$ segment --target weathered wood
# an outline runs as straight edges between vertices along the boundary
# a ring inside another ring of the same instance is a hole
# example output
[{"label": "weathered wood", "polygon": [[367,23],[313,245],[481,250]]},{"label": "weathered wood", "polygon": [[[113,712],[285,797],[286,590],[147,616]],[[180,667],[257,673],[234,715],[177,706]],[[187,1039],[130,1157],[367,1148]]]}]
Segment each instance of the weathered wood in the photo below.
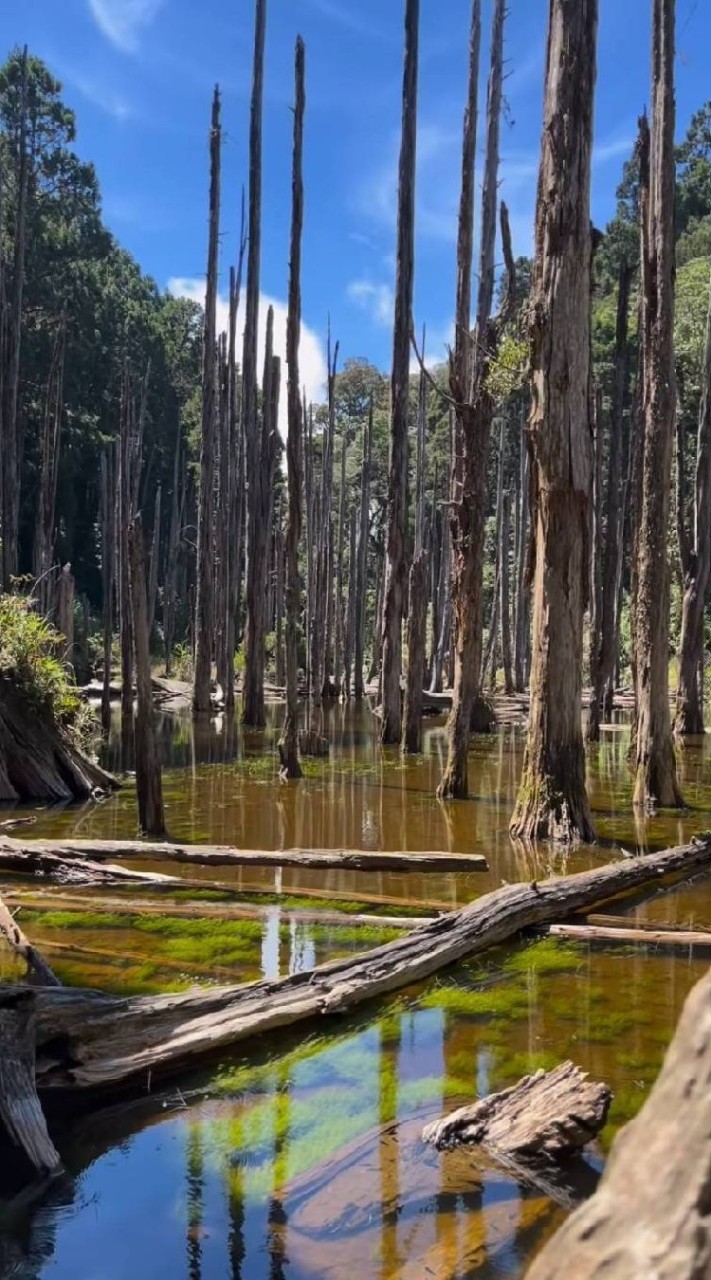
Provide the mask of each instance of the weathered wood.
[{"label": "weathered wood", "polygon": [[585,1073],[569,1060],[550,1071],[540,1070],[507,1089],[484,1098],[426,1126],[423,1132],[423,1140],[439,1149],[467,1143],[484,1146],[491,1152],[525,1161],[560,1162],[578,1153],[604,1128],[612,1095],[606,1084],[590,1081]]},{"label": "weathered wood", "polygon": [[113,632],[113,606],[115,577],[116,511],[115,489],[116,485],[116,447],[112,443],[101,454],[101,543],[102,599],[103,663],[101,695],[101,718],[104,731],[109,732],[111,718],[111,675]]},{"label": "weathered wood", "polygon": [[711,932],[677,929],[671,930],[648,927],[644,928],[637,928],[618,926],[560,924],[550,926],[549,931],[551,935],[588,942],[638,943],[649,946],[653,945],[690,948],[711,948]]},{"label": "weathered wood", "polygon": [[33,563],[36,588],[41,610],[46,616],[50,613],[51,599],[51,584],[49,576],[54,555],[56,498],[59,463],[61,425],[63,411],[64,365],[66,345],[66,315],[63,310],[53,345],[47,382],[41,454],[39,508],[35,531]]},{"label": "weathered wood", "polygon": [[165,822],[162,792],[162,773],[157,751],[153,718],[151,671],[149,642],[148,609],[146,592],[144,548],[141,517],[138,513],[131,522],[128,538],[132,616],[137,692],[137,711],[134,731],[137,793],[140,828],[148,834],[161,836],[165,830]]},{"label": "weathered wood", "polygon": [[35,1011],[31,993],[25,988],[5,988],[0,994],[0,1121],[14,1144],[22,1150],[36,1171],[53,1174],[61,1168],[61,1160],[50,1139],[45,1119],[37,1094],[35,1080]]},{"label": "weathered wood", "polygon": [[711,1177],[711,973],[698,982],[688,998],[659,1077],[638,1116],[617,1135],[597,1193],[565,1222],[532,1264],[527,1280],[635,1280],[644,1276],[660,1280],[698,1280],[711,1274],[711,1242],[708,1189]]},{"label": "weathered wood", "polygon": [[22,842],[0,837],[0,851],[23,853],[51,854],[69,858],[90,858],[99,862],[114,858],[137,859],[145,862],[168,861],[217,866],[231,865],[280,866],[295,866],[303,868],[335,868],[356,870],[449,871],[483,871],[487,869],[487,858],[477,854],[451,854],[435,852],[380,852],[376,851],[291,849],[287,850],[245,850],[229,847],[190,845],[164,842],[71,840]]},{"label": "weathered wood", "polygon": [[99,792],[109,792],[117,787],[115,779],[78,751],[60,729],[38,708],[34,706],[13,682],[0,678],[0,801],[26,801],[87,799]]},{"label": "weathered wood", "polygon": [[22,930],[3,900],[0,897],[0,932],[10,947],[26,964],[29,972],[41,984],[52,986],[57,986],[61,985],[59,980],[41,955],[33,946]]},{"label": "weathered wood", "polygon": [[370,529],[370,476],[373,424],[373,398],[371,393],[367,423],[364,429],[359,510],[359,529],[355,599],[354,689],[355,699],[362,699],[364,695],[364,682],[365,620],[368,545]]},{"label": "weathered wood", "polygon": [[348,1010],[428,977],[465,956],[478,954],[517,935],[524,928],[551,923],[565,915],[671,879],[688,876],[711,865],[711,836],[690,845],[615,863],[573,876],[538,883],[508,885],[401,938],[349,960],[333,962],[280,980],[166,996],[121,999],[84,990],[38,989],[34,993],[38,1014],[37,1077],[40,1087],[80,1089],[114,1085],[185,1068],[198,1057],[278,1028]]},{"label": "weathered wood", "polygon": [[[0,840],[0,871],[11,874],[28,875],[50,880],[61,884],[92,885],[99,883],[115,884],[122,882],[149,884],[172,884],[179,889],[186,884],[181,878],[154,873],[133,871],[105,861],[99,862],[83,856],[79,857],[68,856],[42,847],[23,848],[19,842],[9,841],[3,836]],[[200,882],[200,887],[212,887]]]}]

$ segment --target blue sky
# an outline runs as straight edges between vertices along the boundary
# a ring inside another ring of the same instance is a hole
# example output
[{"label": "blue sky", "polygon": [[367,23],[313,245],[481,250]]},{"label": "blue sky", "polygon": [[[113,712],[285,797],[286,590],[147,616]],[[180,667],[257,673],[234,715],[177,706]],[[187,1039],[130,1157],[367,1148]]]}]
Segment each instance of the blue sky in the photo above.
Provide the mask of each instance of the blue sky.
[{"label": "blue sky", "polygon": [[[224,97],[222,284],[237,246],[240,190],[247,173],[248,107],[254,0],[0,0],[0,39],[4,49],[25,42],[52,67],[78,117],[78,150],[97,164],[107,223],[156,281],[200,296],[206,251],[207,135],[212,87],[219,81]],[[287,280],[294,39],[300,31],[307,45],[306,212],[304,251],[304,376],[313,395],[323,374],[323,351],[328,311],[344,355],[365,355],[384,368],[389,364],[404,0],[269,0],[265,102],[265,157],[262,290],[277,303],[286,298]],[[451,327],[454,286],[454,243],[470,0],[421,0],[420,116],[415,320],[428,323],[431,356],[441,355]],[[602,226],[611,212],[621,166],[633,143],[637,116],[648,100],[650,0],[601,0],[592,216]],[[502,129],[501,191],[511,210],[515,253],[530,251],[540,126],[547,0],[511,0],[506,39],[508,118]],[[682,133],[693,110],[711,97],[711,5],[708,0],[678,0],[677,79],[678,133]],[[484,0],[485,59],[492,0]],[[486,72],[482,68],[480,97],[483,108]]]}]

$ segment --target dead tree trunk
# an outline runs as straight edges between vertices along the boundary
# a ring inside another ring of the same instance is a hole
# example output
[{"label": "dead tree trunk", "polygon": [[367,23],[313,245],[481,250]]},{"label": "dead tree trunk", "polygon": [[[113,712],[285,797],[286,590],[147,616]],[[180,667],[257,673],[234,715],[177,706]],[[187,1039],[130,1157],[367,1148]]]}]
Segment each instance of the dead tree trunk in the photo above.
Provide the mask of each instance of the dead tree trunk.
[{"label": "dead tree trunk", "polygon": [[71,572],[71,566],[68,564],[63,567],[58,580],[57,603],[57,628],[62,639],[60,658],[68,668],[73,666],[74,642],[74,605],[75,583],[74,577]]},{"label": "dead tree trunk", "polygon": [[[602,484],[604,447],[604,422],[602,408],[602,394],[600,388],[593,383],[591,366],[589,406],[589,418],[593,444],[593,475],[591,513],[590,566],[590,623],[589,668],[590,684],[594,682],[596,658],[600,645],[602,606],[602,572],[603,516]],[[589,362],[592,367],[592,349]]]},{"label": "dead tree trunk", "polygon": [[226,709],[230,712],[235,708],[235,673],[234,669],[242,558],[242,534],[244,519],[244,442],[238,400],[238,386],[236,360],[237,317],[239,308],[244,260],[246,248],[244,189],[242,195],[238,267],[230,270],[230,299],[228,341],[228,402],[229,450],[228,480],[229,502],[229,529],[224,666],[224,697]]},{"label": "dead tree trunk", "polygon": [[300,36],[296,42],[295,65],[295,99],[292,180],[292,209],[289,296],[289,307],[287,325],[288,419],[287,457],[289,501],[286,552],[286,714],[283,734],[279,744],[282,777],[293,779],[301,777],[298,747],[298,636],[301,611],[301,588],[298,559],[302,519],[302,407],[299,368],[299,350],[301,315],[301,254],[303,223],[303,177],[302,168],[305,103],[305,47]]},{"label": "dead tree trunk", "polygon": [[124,729],[130,726],[133,707],[133,643],[131,625],[129,559],[128,552],[128,530],[132,512],[131,495],[132,484],[131,472],[132,393],[128,369],[125,365],[123,372],[120,411],[118,510],[119,598],[119,618],[121,673],[121,710]]},{"label": "dead tree trunk", "polygon": [[617,647],[615,624],[618,574],[623,552],[623,508],[621,499],[623,427],[627,373],[627,348],[630,287],[633,273],[630,264],[623,262],[620,267],[618,291],[614,368],[614,379],[605,503],[605,538],[601,579],[601,609],[598,647],[593,661],[593,686],[588,719],[587,738],[593,742],[599,739],[600,716],[610,686],[613,682]]},{"label": "dead tree trunk", "polygon": [[322,442],[322,456],[320,502],[318,530],[318,545],[314,547],[316,562],[316,592],[313,634],[312,667],[314,684],[313,691],[317,701],[330,695],[332,621],[333,613],[332,570],[333,556],[331,519],[335,430],[335,384],[339,347],[338,341],[332,351],[330,325],[330,319],[327,346],[328,386],[328,420]]},{"label": "dead tree trunk", "polygon": [[132,519],[129,533],[130,582],[136,669],[137,707],[135,730],[135,754],[138,807],[140,828],[146,834],[159,836],[165,833],[165,825],[162,792],[161,768],[158,758],[154,733],[145,566],[142,521],[137,513]]},{"label": "dead tree trunk", "polygon": [[54,341],[47,384],[41,458],[39,506],[35,536],[34,555],[34,573],[40,610],[45,615],[49,614],[51,607],[50,573],[54,554],[56,500],[59,460],[60,438],[63,404],[64,360],[66,344],[66,319],[63,313]]},{"label": "dead tree trunk", "polygon": [[179,551],[182,531],[181,527],[185,502],[184,463],[181,436],[181,426],[179,416],[176,427],[170,524],[164,588],[163,609],[164,647],[166,677],[170,676],[172,667],[172,654],[175,631],[175,620],[178,586]]},{"label": "dead tree trunk", "polygon": [[711,296],[710,292],[697,440],[694,519],[694,544],[691,550],[684,585],[675,728],[678,735],[704,734],[703,697],[704,604],[711,566]]},{"label": "dead tree trunk", "polygon": [[581,722],[583,620],[589,581],[589,511],[592,464],[588,407],[590,262],[591,256],[589,203],[598,0],[581,0],[573,6],[563,0],[550,0],[544,121],[536,217],[536,242],[531,329],[532,408],[529,428],[533,447],[535,499],[533,514],[536,550],[530,720],[522,780],[510,828],[518,838],[594,839],[585,779],[585,758]]},{"label": "dead tree trunk", "polygon": [[[422,752],[422,700],[425,672],[426,629],[429,579],[429,557],[425,542],[425,484],[426,452],[425,435],[427,416],[427,382],[424,367],[420,374],[418,408],[416,464],[416,498],[414,554],[409,576],[408,635],[408,661],[404,710],[403,749],[408,755]],[[424,360],[425,339],[423,334],[422,355]]]},{"label": "dead tree trunk", "polygon": [[340,695],[345,685],[343,667],[345,646],[346,608],[344,597],[344,555],[346,512],[346,474],[348,443],[347,433],[344,429],[341,441],[341,464],[336,565],[335,618],[334,681],[336,693]]},{"label": "dead tree trunk", "polygon": [[343,690],[345,699],[350,701],[352,684],[351,682],[356,629],[358,560],[357,533],[358,522],[356,505],[353,505],[350,510],[349,529],[349,555],[348,594],[345,615],[346,620],[344,650],[344,683]]},{"label": "dead tree trunk", "polygon": [[528,555],[529,525],[529,494],[530,486],[528,438],[522,429],[520,443],[520,453],[519,536],[517,545],[516,570],[515,645],[514,670],[514,688],[519,692],[525,690],[527,679],[529,624],[529,590],[526,573],[526,566]]},{"label": "dead tree trunk", "polygon": [[314,686],[312,664],[312,646],[315,593],[314,548],[315,499],[314,488],[313,445],[312,413],[307,410],[305,394],[302,407],[304,474],[304,497],[306,536],[306,571],[305,576],[306,598],[306,609],[304,633],[306,665],[305,680],[307,695],[310,698]]},{"label": "dead tree trunk", "polygon": [[161,513],[162,497],[161,484],[157,485],[154,507],[153,528],[150,562],[148,597],[148,627],[149,641],[152,634],[154,623],[157,598],[159,570],[161,547]]},{"label": "dead tree trunk", "polygon": [[500,543],[500,581],[501,587],[500,598],[502,655],[504,679],[504,692],[509,696],[514,690],[512,659],[510,601],[510,585],[509,564],[511,495],[509,490],[505,490],[503,495]]},{"label": "dead tree trunk", "polygon": [[28,53],[26,45],[22,55],[20,115],[18,136],[17,183],[13,256],[12,287],[6,316],[5,335],[5,367],[3,371],[2,438],[0,442],[0,460],[2,487],[1,537],[2,583],[6,591],[10,589],[12,579],[18,573],[18,542],[20,483],[18,406],[19,402],[20,364],[26,260],[27,210],[29,195],[30,157],[28,143],[29,111]]},{"label": "dead tree trunk", "polygon": [[636,619],[637,662],[636,681],[636,769],[634,804],[641,806],[655,805],[678,807],[683,803],[677,780],[675,756],[671,731],[668,682],[669,638],[669,573],[666,547],[670,512],[671,467],[675,417],[674,334],[674,207],[675,203],[674,0],[654,0],[652,46],[652,108],[649,193],[642,192],[641,222],[642,262],[641,270],[643,369],[644,450],[638,547]]},{"label": "dead tree trunk", "polygon": [[364,671],[367,562],[370,527],[370,474],[373,424],[373,400],[371,395],[367,425],[364,430],[359,517],[359,530],[355,614],[354,697],[362,700],[364,693],[363,675]]},{"label": "dead tree trunk", "polygon": [[403,608],[407,569],[408,445],[410,341],[414,276],[415,190],[417,117],[419,22],[419,0],[406,0],[405,29],[405,56],[402,105],[402,129],[399,168],[397,258],[391,397],[390,449],[388,479],[387,532],[382,645],[382,722],[381,737],[384,744],[399,744],[402,736],[402,702],[401,693]]},{"label": "dead tree trunk", "polygon": [[210,141],[209,241],[203,341],[202,398],[197,550],[193,708],[195,715],[209,712],[213,648],[214,598],[214,503],[215,443],[217,420],[216,364],[216,310],[219,243],[221,144],[220,94],[216,87],[213,98]]},{"label": "dead tree trunk", "polygon": [[247,493],[247,568],[245,646],[245,666],[243,684],[243,722],[249,726],[260,727],[265,723],[264,692],[263,688],[264,666],[263,596],[259,599],[257,582],[265,552],[263,546],[268,531],[260,527],[262,516],[260,496],[260,459],[257,392],[257,351],[261,242],[262,152],[262,129],[265,39],[266,33],[266,0],[256,0],[253,72],[250,117],[250,145],[248,257],[242,376],[242,418],[246,465]]},{"label": "dead tree trunk", "polygon": [[103,660],[101,715],[104,732],[109,730],[111,717],[110,693],[111,679],[113,631],[113,606],[115,579],[116,510],[115,495],[116,471],[116,448],[110,444],[101,456],[101,479],[102,485],[101,518],[102,537],[101,542],[102,572]]}]

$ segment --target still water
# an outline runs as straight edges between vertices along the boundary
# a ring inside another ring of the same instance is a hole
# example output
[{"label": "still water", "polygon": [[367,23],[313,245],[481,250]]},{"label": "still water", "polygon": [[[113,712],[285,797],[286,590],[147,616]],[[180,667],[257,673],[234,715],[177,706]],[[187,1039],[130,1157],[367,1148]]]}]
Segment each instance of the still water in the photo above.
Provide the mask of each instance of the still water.
[{"label": "still water", "polygon": [[[434,1153],[419,1139],[425,1121],[566,1056],[611,1086],[615,1095],[609,1123],[589,1163],[593,1179],[617,1127],[638,1111],[658,1069],[687,992],[707,967],[702,955],[616,947],[599,948],[534,939],[470,962],[350,1018],[265,1040],[155,1094],[125,1102],[53,1129],[68,1170],[62,1181],[0,1207],[0,1276],[62,1280],[396,1280],[483,1280],[524,1276],[528,1263],[565,1214],[561,1208],[469,1152]],[[368,709],[331,709],[322,726],[332,745],[330,760],[309,761],[304,782],[280,785],[275,750],[280,707],[265,734],[248,734],[218,720],[196,732],[189,720],[166,715],[159,721],[169,829],[174,838],[267,849],[293,847],[472,851],[486,854],[490,870],[483,874],[416,874],[221,868],[219,878],[233,890],[228,901],[194,885],[215,873],[182,868],[191,885],[155,900],[148,893],[3,886],[26,927],[64,980],[122,992],[146,992],[289,973],[397,936],[385,918],[449,909],[507,881],[584,868],[608,859],[615,846],[661,848],[711,826],[711,744],[696,742],[679,760],[689,812],[636,825],[630,816],[626,726],[611,724],[589,756],[589,778],[600,846],[561,856],[545,848],[526,854],[513,847],[506,832],[522,759],[523,731],[513,724],[471,743],[472,800],[444,806],[432,798],[446,751],[442,722],[427,722],[424,757],[403,764],[396,752],[382,752]],[[32,836],[133,837],[136,806],[130,781],[120,794],[99,805],[37,811]],[[675,890],[629,911],[630,916],[711,928],[711,878]],[[117,770],[132,764],[116,731],[106,748],[104,762]]]}]

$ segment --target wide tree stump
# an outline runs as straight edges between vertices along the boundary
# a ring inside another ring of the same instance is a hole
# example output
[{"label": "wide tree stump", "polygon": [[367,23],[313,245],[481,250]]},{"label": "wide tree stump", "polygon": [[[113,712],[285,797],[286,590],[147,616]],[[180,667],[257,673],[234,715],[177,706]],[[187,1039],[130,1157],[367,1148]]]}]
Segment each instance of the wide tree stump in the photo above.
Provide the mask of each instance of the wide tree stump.
[{"label": "wide tree stump", "polygon": [[82,754],[49,716],[33,705],[13,683],[4,678],[0,680],[0,801],[56,801],[88,799],[98,792],[110,792],[118,786],[114,778]]},{"label": "wide tree stump", "polygon": [[49,1173],[58,1171],[61,1162],[48,1134],[45,1118],[37,1094],[35,1080],[35,1008],[31,993],[21,988],[0,991],[0,1121],[12,1141],[25,1155],[33,1168],[38,1172]]},{"label": "wide tree stump", "polygon": [[426,1126],[423,1132],[423,1140],[439,1149],[465,1144],[477,1144],[515,1160],[559,1162],[579,1153],[586,1144],[600,1132],[606,1121],[612,1094],[605,1084],[590,1081],[585,1073],[569,1060],[550,1071],[540,1070],[507,1089],[484,1098]]}]

